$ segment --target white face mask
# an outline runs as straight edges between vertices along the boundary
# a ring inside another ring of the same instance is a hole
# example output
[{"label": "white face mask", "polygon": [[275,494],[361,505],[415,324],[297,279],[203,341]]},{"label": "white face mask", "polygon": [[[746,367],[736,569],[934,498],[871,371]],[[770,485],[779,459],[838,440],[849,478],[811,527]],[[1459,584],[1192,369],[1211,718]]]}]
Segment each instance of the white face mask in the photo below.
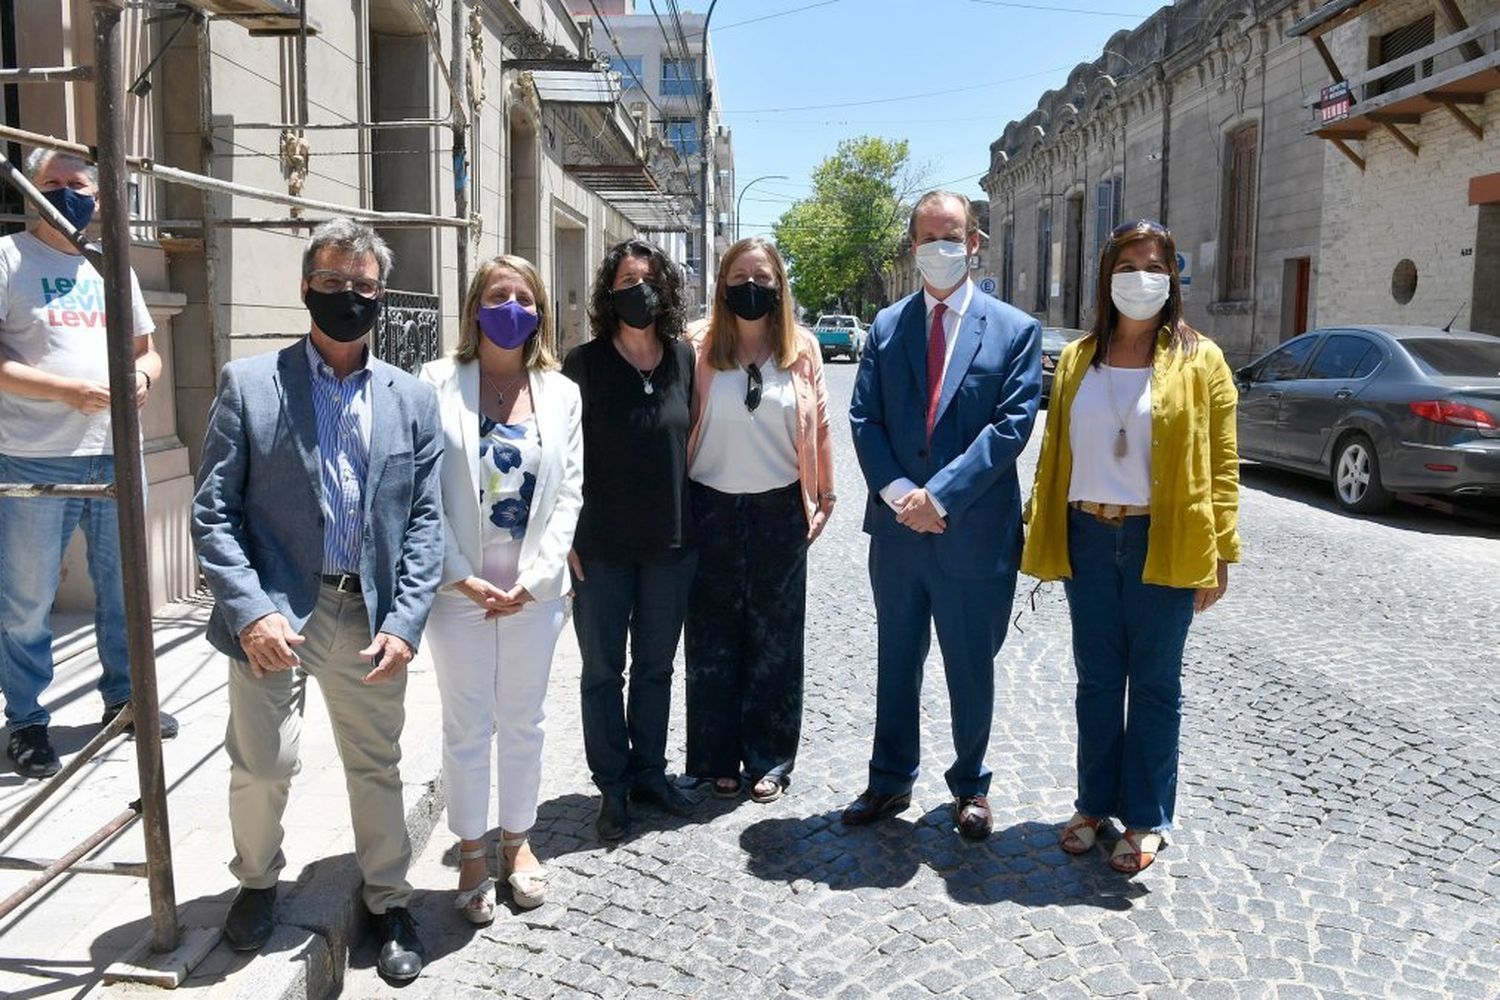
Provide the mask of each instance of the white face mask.
[{"label": "white face mask", "polygon": [[1114,273],[1111,277],[1111,298],[1116,308],[1124,315],[1133,320],[1142,321],[1152,319],[1160,313],[1170,293],[1171,280],[1168,274],[1140,271]]},{"label": "white face mask", "polygon": [[926,283],[934,289],[947,289],[955,287],[965,279],[969,270],[967,249],[964,243],[951,240],[942,240],[919,245],[915,251],[916,264]]}]

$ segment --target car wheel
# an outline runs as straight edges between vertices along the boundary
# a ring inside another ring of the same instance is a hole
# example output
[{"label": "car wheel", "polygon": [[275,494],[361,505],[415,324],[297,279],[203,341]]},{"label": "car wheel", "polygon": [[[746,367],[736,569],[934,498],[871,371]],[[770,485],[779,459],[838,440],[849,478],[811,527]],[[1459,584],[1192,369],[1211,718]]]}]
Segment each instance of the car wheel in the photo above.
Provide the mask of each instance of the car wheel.
[{"label": "car wheel", "polygon": [[1333,469],[1333,478],[1336,498],[1343,509],[1362,514],[1376,513],[1388,509],[1394,501],[1394,495],[1383,486],[1380,477],[1378,459],[1371,440],[1363,434],[1354,434],[1345,439],[1338,450]]}]

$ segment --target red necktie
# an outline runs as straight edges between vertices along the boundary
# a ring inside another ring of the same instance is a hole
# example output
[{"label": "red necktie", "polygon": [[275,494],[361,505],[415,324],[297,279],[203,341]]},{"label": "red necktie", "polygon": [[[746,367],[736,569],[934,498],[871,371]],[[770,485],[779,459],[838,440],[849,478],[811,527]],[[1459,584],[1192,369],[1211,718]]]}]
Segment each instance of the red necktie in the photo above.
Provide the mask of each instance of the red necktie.
[{"label": "red necktie", "polygon": [[946,341],[943,324],[943,317],[948,307],[940,302],[934,309],[927,347],[927,379],[928,401],[926,415],[927,440],[930,441],[937,414],[943,379],[943,370],[946,351]]}]

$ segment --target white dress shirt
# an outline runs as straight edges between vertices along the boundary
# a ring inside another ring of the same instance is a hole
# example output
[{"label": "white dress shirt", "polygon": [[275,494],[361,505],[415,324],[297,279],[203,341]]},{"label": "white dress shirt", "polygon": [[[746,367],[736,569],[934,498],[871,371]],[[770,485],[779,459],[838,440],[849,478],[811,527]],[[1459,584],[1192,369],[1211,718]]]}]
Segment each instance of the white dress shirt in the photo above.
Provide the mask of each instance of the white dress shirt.
[{"label": "white dress shirt", "polygon": [[[947,307],[942,319],[945,341],[941,385],[946,379],[947,370],[952,358],[957,334],[965,314],[973,301],[974,285],[968,278],[945,299],[940,300],[924,287],[923,294],[925,304],[924,321],[924,343],[930,335],[933,311],[940,302]],[[916,484],[905,476],[893,481],[880,491],[881,498],[895,511],[898,500],[917,488]],[[932,502],[939,515],[946,518],[946,511],[934,496]]]}]

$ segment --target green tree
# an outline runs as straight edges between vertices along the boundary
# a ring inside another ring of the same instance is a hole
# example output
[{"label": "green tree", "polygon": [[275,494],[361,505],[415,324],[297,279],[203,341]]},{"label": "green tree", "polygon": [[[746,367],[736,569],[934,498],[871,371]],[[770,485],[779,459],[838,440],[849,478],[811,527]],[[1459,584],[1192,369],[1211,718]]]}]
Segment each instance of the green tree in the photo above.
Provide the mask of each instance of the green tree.
[{"label": "green tree", "polygon": [[812,175],[813,193],[792,205],[772,227],[776,242],[788,262],[793,289],[800,303],[813,311],[840,307],[868,319],[878,307],[886,304],[884,275],[898,253],[910,202],[921,180],[910,165],[908,142],[865,136],[841,141],[834,154],[823,161]]}]

